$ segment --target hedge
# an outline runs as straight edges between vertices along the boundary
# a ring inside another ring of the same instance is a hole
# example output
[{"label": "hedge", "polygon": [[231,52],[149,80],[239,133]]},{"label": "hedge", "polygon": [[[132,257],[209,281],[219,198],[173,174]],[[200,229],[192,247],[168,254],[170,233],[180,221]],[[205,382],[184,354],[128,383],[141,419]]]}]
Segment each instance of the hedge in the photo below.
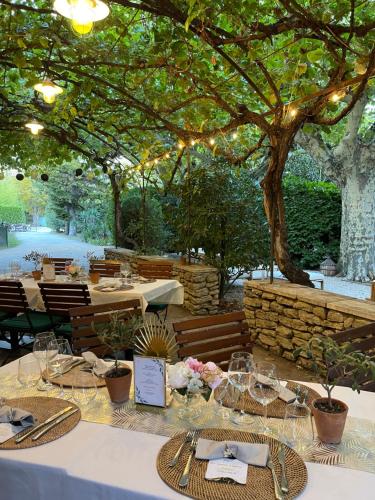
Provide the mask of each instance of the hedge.
[{"label": "hedge", "polygon": [[11,224],[21,224],[26,222],[25,212],[22,207],[18,206],[0,206],[0,222]]},{"label": "hedge", "polygon": [[286,176],[283,182],[286,216],[288,235],[289,251],[293,261],[305,269],[316,269],[328,254],[337,262],[339,257],[341,222],[341,195],[339,189],[333,184],[326,182],[316,182],[306,181],[298,177]]}]

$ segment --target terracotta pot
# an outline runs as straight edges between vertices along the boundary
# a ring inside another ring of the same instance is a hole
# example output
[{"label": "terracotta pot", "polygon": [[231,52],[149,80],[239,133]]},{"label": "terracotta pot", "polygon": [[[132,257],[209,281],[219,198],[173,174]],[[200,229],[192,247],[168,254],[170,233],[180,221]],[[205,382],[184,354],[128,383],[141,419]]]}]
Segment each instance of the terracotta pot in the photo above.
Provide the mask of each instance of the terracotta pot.
[{"label": "terracotta pot", "polygon": [[98,284],[99,282],[100,277],[100,273],[98,272],[90,272],[89,274],[89,278],[92,284]]},{"label": "terracotta pot", "polygon": [[324,443],[339,444],[341,441],[348,411],[348,406],[340,400],[332,399],[332,402],[340,405],[343,409],[343,411],[339,413],[330,413],[320,410],[315,406],[317,402],[323,402],[328,401],[328,398],[318,398],[313,403],[313,414],[319,439]]},{"label": "terracotta pot", "polygon": [[109,376],[114,373],[114,369],[113,369],[106,373],[105,378],[106,385],[108,390],[111,401],[115,403],[121,403],[125,402],[129,400],[129,396],[132,377],[132,371],[128,365],[122,364],[119,367],[121,375],[117,377]]},{"label": "terracotta pot", "polygon": [[32,270],[32,275],[34,279],[34,280],[38,281],[41,280],[42,272],[39,270],[34,270],[33,272]]}]

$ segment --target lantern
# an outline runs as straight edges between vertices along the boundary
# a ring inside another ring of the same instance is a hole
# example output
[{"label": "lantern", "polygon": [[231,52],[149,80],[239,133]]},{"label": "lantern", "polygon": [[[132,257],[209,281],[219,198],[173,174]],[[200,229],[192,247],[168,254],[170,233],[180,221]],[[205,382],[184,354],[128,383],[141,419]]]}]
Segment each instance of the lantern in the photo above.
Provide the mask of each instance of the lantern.
[{"label": "lantern", "polygon": [[45,128],[44,127],[42,124],[41,124],[35,121],[32,121],[25,124],[26,129],[27,128],[30,129],[31,133],[34,135],[38,135],[39,131]]},{"label": "lantern", "polygon": [[42,93],[44,101],[49,104],[52,104],[55,100],[57,95],[61,94],[63,91],[63,89],[49,80],[44,80],[44,81],[35,85],[34,84],[34,89],[39,92]]},{"label": "lantern", "polygon": [[54,0],[54,9],[64,17],[70,19],[73,30],[80,35],[88,34],[92,30],[94,22],[101,20],[107,17],[109,13],[109,9],[107,5],[100,0]]},{"label": "lantern", "polygon": [[335,276],[337,272],[337,268],[335,262],[329,257],[331,256],[327,256],[324,261],[320,264],[320,269],[323,275],[326,276]]}]

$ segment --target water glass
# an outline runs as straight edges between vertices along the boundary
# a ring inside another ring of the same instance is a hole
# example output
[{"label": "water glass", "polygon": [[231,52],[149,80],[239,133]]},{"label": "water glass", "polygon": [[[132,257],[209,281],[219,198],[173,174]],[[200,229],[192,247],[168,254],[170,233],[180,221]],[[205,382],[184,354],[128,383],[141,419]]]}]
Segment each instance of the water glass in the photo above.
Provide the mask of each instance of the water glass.
[{"label": "water glass", "polygon": [[[216,400],[220,406],[218,413],[219,417],[224,420],[229,420],[232,412],[231,408],[235,406],[234,402],[237,402],[238,396],[239,393],[235,394],[235,390],[233,386],[229,381],[228,378],[224,378],[221,383],[215,390],[215,396]],[[229,407],[223,405],[225,401]]]},{"label": "water glass", "polygon": [[[49,366],[55,374],[62,375],[66,369],[73,360],[73,356],[71,348],[68,340],[66,339],[60,338],[52,340],[48,343],[47,350],[47,356],[50,356],[49,362]],[[60,384],[60,391],[58,395],[60,397],[65,398],[65,394],[62,382]]]},{"label": "water glass", "polygon": [[247,416],[244,410],[244,394],[248,389],[250,381],[253,368],[250,364],[247,359],[243,358],[239,358],[237,359],[231,359],[228,368],[228,379],[231,385],[232,384],[234,388],[238,390],[240,394],[240,409],[239,414],[235,415],[232,419],[233,423],[239,424],[243,424],[248,422]]},{"label": "water glass", "polygon": [[41,377],[41,371],[39,361],[33,357],[28,356],[20,358],[18,364],[18,375],[17,377],[19,382],[23,387],[28,388],[35,387],[38,383]]},{"label": "water glass", "polygon": [[72,396],[74,401],[79,405],[88,406],[96,398],[98,390],[97,387],[97,377],[92,373],[87,373],[77,372],[73,378],[72,391]]},{"label": "water glass", "polygon": [[13,261],[11,261],[9,265],[10,269],[11,277],[14,278],[18,277],[20,274],[21,269],[21,265],[19,261],[15,260]]},{"label": "water glass", "polygon": [[312,444],[314,435],[311,411],[307,405],[294,402],[287,405],[284,418],[281,436],[280,437],[283,442],[299,453],[306,451]]},{"label": "water glass", "polygon": [[33,345],[33,353],[35,357],[39,362],[41,367],[45,367],[46,371],[46,380],[44,383],[42,379],[38,385],[38,390],[43,391],[48,390],[52,388],[52,384],[48,380],[48,354],[47,347],[50,341],[55,340],[55,334],[52,332],[44,332],[36,334],[35,339]]},{"label": "water glass", "polygon": [[249,384],[249,392],[251,396],[254,399],[263,406],[264,413],[263,426],[260,430],[261,433],[266,434],[271,432],[266,423],[267,421],[267,405],[277,399],[280,393],[281,386],[277,376],[275,364],[265,362],[255,363],[254,371]]}]

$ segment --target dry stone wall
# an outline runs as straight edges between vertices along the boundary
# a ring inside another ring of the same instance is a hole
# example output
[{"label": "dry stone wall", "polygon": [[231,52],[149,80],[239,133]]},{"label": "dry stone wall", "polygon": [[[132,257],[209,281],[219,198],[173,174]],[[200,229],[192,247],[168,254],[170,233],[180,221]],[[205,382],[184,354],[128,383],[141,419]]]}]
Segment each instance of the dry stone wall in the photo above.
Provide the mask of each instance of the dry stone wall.
[{"label": "dry stone wall", "polygon": [[[290,283],[285,280],[276,280],[272,285],[267,281],[252,280],[245,282],[244,290],[244,307],[246,316],[252,335],[253,341],[267,349],[290,360],[294,360],[293,351],[297,348],[306,346],[308,341],[314,336],[330,335],[336,332],[359,326],[375,321],[375,304],[371,302],[348,297]],[[296,361],[298,365],[308,368],[312,366],[303,351]]]},{"label": "dry stone wall", "polygon": [[[218,313],[219,297],[219,273],[217,269],[213,267],[199,264],[187,265],[181,265],[178,261],[165,259],[173,264],[173,273],[175,277],[184,287],[184,306],[192,315],[209,315]],[[131,250],[118,248],[105,248],[105,258],[130,263],[133,272],[137,272],[137,263],[138,259],[147,260],[160,260],[159,256],[140,256]]]}]

